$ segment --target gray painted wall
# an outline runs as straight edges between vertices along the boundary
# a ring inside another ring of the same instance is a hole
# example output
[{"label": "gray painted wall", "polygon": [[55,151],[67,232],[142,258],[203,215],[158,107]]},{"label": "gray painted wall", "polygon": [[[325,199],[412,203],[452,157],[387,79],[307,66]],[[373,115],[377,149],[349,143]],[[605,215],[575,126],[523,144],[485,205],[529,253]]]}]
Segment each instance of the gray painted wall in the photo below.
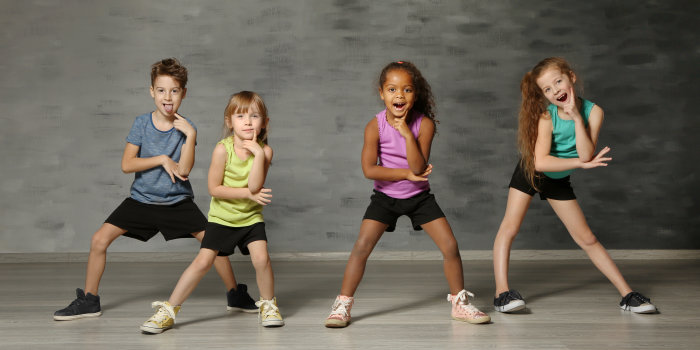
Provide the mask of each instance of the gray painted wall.
[{"label": "gray painted wall", "polygon": [[[601,105],[607,113],[599,144],[611,146],[614,159],[608,168],[576,172],[572,179],[581,204],[595,233],[608,248],[625,249],[700,248],[697,134],[700,130],[697,107],[700,48],[696,29],[700,7],[698,1],[571,1],[360,1],[178,1],[170,3],[135,1],[0,1],[0,163],[0,252],[87,252],[92,234],[127,194],[133,176],[120,173],[120,160],[126,136],[135,116],[154,109],[148,92],[150,63],[175,55],[190,69],[189,92],[179,112],[195,120],[199,130],[196,166],[191,176],[198,205],[207,212],[206,176],[210,155],[221,131],[222,114],[229,94],[246,88],[263,94],[271,113],[270,144],[276,151],[267,186],[273,189],[274,201],[265,211],[272,251],[350,251],[373,184],[362,176],[359,161],[364,126],[382,106],[373,87],[380,69],[391,60],[410,60],[417,64],[432,85],[437,101],[440,122],[431,160],[435,168],[431,184],[463,249],[490,249],[505,208],[507,184],[517,158],[515,143],[520,76],[542,58],[558,54],[572,61],[584,82],[585,96]],[[546,202],[534,201],[514,248],[560,249],[576,247]],[[434,245],[424,233],[411,231],[408,219],[401,218],[396,233],[387,234],[378,245],[381,250],[434,250]],[[111,251],[190,251],[198,247],[193,239],[166,243],[159,237],[146,244],[125,238],[117,239]]]}]

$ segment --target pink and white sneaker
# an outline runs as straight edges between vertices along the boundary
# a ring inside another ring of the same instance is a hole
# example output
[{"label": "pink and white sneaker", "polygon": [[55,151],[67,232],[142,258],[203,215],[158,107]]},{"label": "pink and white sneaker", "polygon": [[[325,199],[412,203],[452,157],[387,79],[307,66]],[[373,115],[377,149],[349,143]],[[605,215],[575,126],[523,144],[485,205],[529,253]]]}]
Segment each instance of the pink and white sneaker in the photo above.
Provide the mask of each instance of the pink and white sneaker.
[{"label": "pink and white sneaker", "polygon": [[354,302],[354,298],[342,295],[338,295],[333,303],[331,313],[325,321],[325,327],[332,328],[342,328],[346,327],[350,322],[351,317],[350,312]]},{"label": "pink and white sneaker", "polygon": [[474,294],[466,290],[462,290],[456,295],[447,294],[447,299],[452,305],[451,315],[453,319],[474,324],[477,324],[490,322],[490,316],[479,310],[469,302],[467,296],[474,298]]}]

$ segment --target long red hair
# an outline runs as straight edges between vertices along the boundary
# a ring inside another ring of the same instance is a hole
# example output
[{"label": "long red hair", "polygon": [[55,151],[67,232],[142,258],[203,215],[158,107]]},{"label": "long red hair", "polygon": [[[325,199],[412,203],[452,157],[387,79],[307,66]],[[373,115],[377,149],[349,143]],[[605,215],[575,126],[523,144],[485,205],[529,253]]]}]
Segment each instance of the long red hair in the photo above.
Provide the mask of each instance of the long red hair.
[{"label": "long red hair", "polygon": [[[520,85],[522,97],[519,113],[518,142],[518,147],[521,157],[520,162],[529,183],[537,190],[536,180],[537,175],[535,170],[534,157],[535,144],[538,134],[538,126],[540,117],[550,118],[547,108],[550,103],[546,98],[537,84],[537,80],[542,74],[546,70],[550,68],[556,68],[573,79],[574,73],[570,65],[565,59],[558,57],[550,57],[544,59],[538,63],[528,72],[523,77]],[[575,101],[579,105],[579,101]]]}]

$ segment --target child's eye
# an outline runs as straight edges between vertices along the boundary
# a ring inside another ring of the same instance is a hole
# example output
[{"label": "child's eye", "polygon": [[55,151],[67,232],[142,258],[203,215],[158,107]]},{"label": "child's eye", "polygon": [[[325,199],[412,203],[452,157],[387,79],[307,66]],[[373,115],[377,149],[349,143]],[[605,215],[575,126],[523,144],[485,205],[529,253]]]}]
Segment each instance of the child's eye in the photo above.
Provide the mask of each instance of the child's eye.
[{"label": "child's eye", "polygon": [[388,91],[391,92],[395,92],[395,88],[388,88]]},{"label": "child's eye", "polygon": [[406,93],[410,93],[414,91],[413,90],[409,88],[408,88],[404,90]]}]

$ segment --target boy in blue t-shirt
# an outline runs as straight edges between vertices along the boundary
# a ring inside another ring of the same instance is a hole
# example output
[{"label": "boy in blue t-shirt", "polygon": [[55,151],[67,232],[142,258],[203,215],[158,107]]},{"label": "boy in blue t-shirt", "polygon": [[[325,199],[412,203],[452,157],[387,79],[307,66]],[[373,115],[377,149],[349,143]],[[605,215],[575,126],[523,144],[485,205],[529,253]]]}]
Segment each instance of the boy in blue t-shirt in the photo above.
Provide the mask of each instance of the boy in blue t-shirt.
[{"label": "boy in blue t-shirt", "polygon": [[[106,250],[115,239],[122,235],[144,241],[161,232],[166,240],[189,237],[193,237],[202,240],[207,219],[193,201],[193,191],[187,176],[193,167],[197,132],[194,123],[176,113],[186,95],[187,69],[176,59],[170,58],[159,61],[152,65],[150,93],[155,102],[156,110],[137,117],[126,140],[121,166],[124,173],[136,173],[131,189],[131,196],[123,201],[106,220],[100,229],[93,235],[90,250],[84,291],[78,287],[76,291],[77,297],[69,306],[54,313],[54,320],[70,320],[101,315],[98,288],[106,263]],[[236,309],[253,313],[258,312],[254,300],[248,295],[246,284],[237,284],[228,258],[223,256],[216,258],[215,267],[227,288],[228,310]]]}]

